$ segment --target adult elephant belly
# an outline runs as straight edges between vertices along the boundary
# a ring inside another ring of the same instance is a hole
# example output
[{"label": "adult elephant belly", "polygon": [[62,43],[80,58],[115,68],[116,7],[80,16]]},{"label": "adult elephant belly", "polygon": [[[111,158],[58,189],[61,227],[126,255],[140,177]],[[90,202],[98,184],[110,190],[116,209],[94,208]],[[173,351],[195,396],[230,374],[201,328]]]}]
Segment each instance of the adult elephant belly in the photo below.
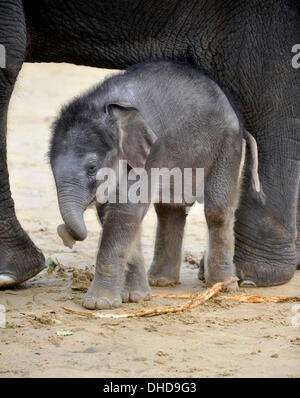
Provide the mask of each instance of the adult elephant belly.
[{"label": "adult elephant belly", "polygon": [[[267,199],[265,206],[260,205],[250,196],[248,173],[246,169],[240,204],[236,216],[236,233],[235,264],[241,283],[246,286],[273,285],[283,283],[292,277],[296,269],[296,218],[300,152],[299,126],[300,114],[300,72],[291,66],[291,47],[300,41],[300,5],[296,2],[270,0],[267,7],[259,0],[254,0],[250,3],[229,1],[225,4],[212,0],[159,2],[152,0],[148,2],[128,1],[112,2],[108,0],[87,2],[82,0],[64,2],[40,0],[37,6],[30,0],[22,0],[27,32],[25,60],[29,62],[64,62],[101,67],[121,69],[138,62],[151,58],[168,58],[184,61],[207,70],[232,97],[244,119],[246,127],[257,140],[259,153],[259,172]],[[0,249],[0,284],[10,274],[9,281],[15,284],[29,278],[42,268],[43,258],[20,227],[13,210],[6,170],[6,114],[10,93],[7,87],[7,95],[0,95],[0,164],[6,180],[0,181],[0,194],[5,191],[5,199],[0,208],[0,247],[6,247],[8,234],[11,247],[2,255]],[[7,5],[12,5],[6,20],[12,23],[11,29],[0,29],[2,43],[14,37],[17,47],[23,40],[21,29],[24,18],[19,0],[13,0]],[[0,77],[0,84],[8,82],[12,89],[17,71],[8,80]]]}]

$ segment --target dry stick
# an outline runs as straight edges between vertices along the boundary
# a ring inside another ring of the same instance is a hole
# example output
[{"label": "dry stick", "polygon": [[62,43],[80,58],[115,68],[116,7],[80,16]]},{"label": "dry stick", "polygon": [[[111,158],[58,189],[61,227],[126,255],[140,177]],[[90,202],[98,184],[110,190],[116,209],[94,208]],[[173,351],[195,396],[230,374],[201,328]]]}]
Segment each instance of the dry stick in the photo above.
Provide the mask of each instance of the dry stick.
[{"label": "dry stick", "polygon": [[[237,295],[233,296],[222,296],[219,298],[236,301],[244,303],[254,303],[271,302],[275,303],[282,302],[295,302],[300,301],[300,297],[293,297],[275,296],[263,297],[265,296],[247,295]],[[185,299],[194,297],[196,295],[186,294],[153,294],[152,297],[159,298],[172,298]]]},{"label": "dry stick", "polygon": [[171,298],[186,299],[190,299],[194,297],[195,297],[196,294],[152,294],[152,298]]},{"label": "dry stick", "polygon": [[[222,296],[219,298],[236,301],[244,303],[254,303],[271,302],[275,303],[282,302],[295,302],[300,301],[300,297],[293,297],[275,296],[263,297],[265,296],[247,295],[237,295],[233,296]],[[186,294],[153,294],[152,297],[157,298],[172,298],[185,299],[194,297],[196,295]]]},{"label": "dry stick", "polygon": [[99,318],[98,313],[94,312],[89,312],[76,310],[66,307],[62,306],[61,308],[65,310],[66,312],[71,313],[78,315],[85,316],[91,318]]},{"label": "dry stick", "polygon": [[261,296],[249,295],[238,295],[234,296],[222,296],[222,298],[224,298],[228,300],[231,300],[246,303],[252,303],[271,302],[276,303],[281,302],[300,301],[300,297],[293,297],[273,296],[265,297]]},{"label": "dry stick", "polygon": [[135,311],[134,312],[119,314],[105,314],[97,312],[94,313],[74,310],[66,307],[62,307],[65,311],[79,315],[86,316],[92,318],[128,318],[148,316],[154,316],[163,314],[180,312],[184,311],[188,309],[192,309],[208,300],[221,290],[225,286],[229,284],[238,280],[237,278],[232,278],[224,282],[216,283],[212,288],[208,289],[201,293],[192,297],[186,302],[176,307],[158,307]]},{"label": "dry stick", "polygon": [[[220,296],[220,298],[230,300],[236,301],[244,303],[254,303],[271,302],[275,303],[282,302],[295,302],[300,301],[300,297],[293,297],[275,296],[263,297],[265,296],[247,295],[237,295],[233,296]],[[153,294],[152,297],[155,298],[171,298],[186,299],[195,297],[195,295],[189,294]]]}]

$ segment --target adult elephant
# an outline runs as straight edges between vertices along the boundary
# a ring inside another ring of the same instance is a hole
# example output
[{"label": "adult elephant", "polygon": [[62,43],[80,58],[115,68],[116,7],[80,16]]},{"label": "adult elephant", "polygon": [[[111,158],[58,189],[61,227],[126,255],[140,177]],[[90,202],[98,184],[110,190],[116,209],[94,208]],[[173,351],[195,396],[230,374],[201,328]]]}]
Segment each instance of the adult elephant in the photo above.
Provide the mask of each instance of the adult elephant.
[{"label": "adult elephant", "polygon": [[63,1],[1,0],[0,5],[0,43],[5,46],[7,55],[6,68],[0,70],[0,286],[14,285],[30,278],[44,268],[44,256],[24,231],[15,216],[14,204],[10,192],[6,153],[6,126],[8,105],[14,85],[23,62],[63,62],[107,68],[122,68],[150,58],[164,58],[182,60],[208,71],[224,89],[230,93],[244,118],[246,127],[255,137],[258,143],[260,166],[259,171],[267,198],[266,206],[259,205],[250,196],[247,187],[249,175],[245,176],[245,187],[236,216],[236,240],[235,261],[238,275],[244,285],[273,285],[286,282],[292,277],[296,269],[296,219],[300,164],[300,71],[292,66],[292,47],[300,41],[300,8],[298,0],[252,0],[248,2],[237,0],[188,0],[184,1],[136,0],[69,0]]}]

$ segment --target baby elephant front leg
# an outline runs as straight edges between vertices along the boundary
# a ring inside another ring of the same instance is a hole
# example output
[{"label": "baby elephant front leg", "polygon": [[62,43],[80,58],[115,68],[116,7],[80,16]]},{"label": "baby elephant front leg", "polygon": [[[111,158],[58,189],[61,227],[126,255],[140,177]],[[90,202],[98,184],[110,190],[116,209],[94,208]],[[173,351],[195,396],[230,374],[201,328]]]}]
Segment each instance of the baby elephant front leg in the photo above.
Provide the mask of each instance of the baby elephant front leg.
[{"label": "baby elephant front leg", "polygon": [[124,264],[99,264],[98,259],[97,261],[96,269],[94,279],[83,301],[83,307],[90,309],[104,309],[115,308],[119,307],[121,303],[120,288],[123,280],[124,270]]},{"label": "baby elephant front leg", "polygon": [[137,235],[142,218],[144,212],[142,206],[136,205],[129,209],[127,205],[116,205],[111,206],[104,218],[102,238],[99,250],[97,256],[96,267],[94,279],[83,301],[83,306],[90,309],[101,309],[116,308],[122,303],[121,292],[124,282],[125,266],[130,255],[131,249]]},{"label": "baby elephant front leg", "polygon": [[142,300],[150,300],[151,294],[149,285],[146,273],[142,251],[140,237],[140,233],[137,234],[135,245],[131,253],[131,255],[127,262],[122,290],[121,294],[122,298],[122,302],[138,302]]}]

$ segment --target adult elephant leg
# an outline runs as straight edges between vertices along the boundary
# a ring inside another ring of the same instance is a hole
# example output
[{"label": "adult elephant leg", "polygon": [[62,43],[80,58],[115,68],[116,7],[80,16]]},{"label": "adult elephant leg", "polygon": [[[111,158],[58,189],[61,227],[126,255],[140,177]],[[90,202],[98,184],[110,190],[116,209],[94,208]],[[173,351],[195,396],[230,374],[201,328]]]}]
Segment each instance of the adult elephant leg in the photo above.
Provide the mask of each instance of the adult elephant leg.
[{"label": "adult elephant leg", "polygon": [[[261,205],[251,197],[249,175],[245,176],[239,208],[236,213],[235,234],[235,256],[234,261],[241,284],[251,286],[268,286],[284,283],[292,277],[296,269],[296,227],[297,195],[300,167],[300,79],[299,69],[294,68],[292,64],[292,48],[299,40],[299,23],[300,9],[297,2],[271,1],[267,12],[264,3],[257,1],[245,3],[231,1],[218,9],[211,7],[211,2],[207,2],[208,12],[203,2],[203,13],[206,17],[196,36],[188,35],[191,39],[197,38],[199,44],[195,46],[195,52],[190,52],[191,61],[208,71],[225,90],[232,95],[233,100],[242,116],[245,126],[257,140],[259,155],[259,171],[264,190],[267,196],[265,206]],[[207,28],[201,32],[202,26]]]},{"label": "adult elephant leg", "polygon": [[300,184],[299,182],[298,197],[297,215],[297,237],[296,244],[297,262],[297,269],[300,270]]},{"label": "adult elephant leg", "polygon": [[297,119],[283,116],[278,113],[272,120],[265,115],[264,125],[257,127],[256,137],[259,150],[259,172],[266,198],[266,205],[259,204],[250,194],[248,170],[246,174],[240,204],[236,213],[235,234],[236,239],[235,256],[235,264],[241,286],[268,286],[281,284],[292,278],[296,269],[296,219],[299,171],[299,144]]},{"label": "adult elephant leg", "polygon": [[5,49],[5,65],[0,65],[5,67],[0,69],[0,287],[18,284],[34,276],[43,269],[45,263],[43,254],[36,247],[24,231],[16,218],[14,204],[10,191],[6,148],[7,118],[8,106],[11,95],[16,79],[24,58],[26,43],[26,39],[25,24],[23,16],[23,11],[21,2],[16,1],[12,2],[2,2],[0,6],[1,19],[0,32],[0,43]]}]

